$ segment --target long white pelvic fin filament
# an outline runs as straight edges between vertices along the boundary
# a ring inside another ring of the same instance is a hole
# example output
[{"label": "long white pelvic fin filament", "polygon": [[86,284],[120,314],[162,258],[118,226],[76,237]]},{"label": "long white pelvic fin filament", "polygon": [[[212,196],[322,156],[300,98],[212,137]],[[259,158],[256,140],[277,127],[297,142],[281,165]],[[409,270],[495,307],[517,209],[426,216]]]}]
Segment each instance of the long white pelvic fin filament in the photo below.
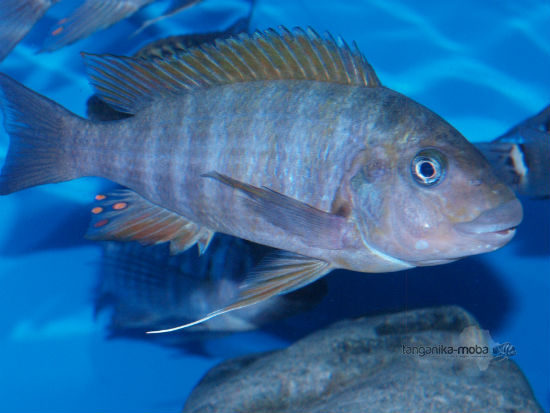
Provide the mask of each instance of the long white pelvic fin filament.
[{"label": "long white pelvic fin filament", "polygon": [[158,334],[172,332],[180,330],[197,325],[204,322],[209,320],[215,317],[228,312],[234,310],[233,308],[229,309],[224,309],[213,312],[202,318],[187,324],[182,325],[175,327],[170,328],[161,330],[147,331],[146,334]]}]

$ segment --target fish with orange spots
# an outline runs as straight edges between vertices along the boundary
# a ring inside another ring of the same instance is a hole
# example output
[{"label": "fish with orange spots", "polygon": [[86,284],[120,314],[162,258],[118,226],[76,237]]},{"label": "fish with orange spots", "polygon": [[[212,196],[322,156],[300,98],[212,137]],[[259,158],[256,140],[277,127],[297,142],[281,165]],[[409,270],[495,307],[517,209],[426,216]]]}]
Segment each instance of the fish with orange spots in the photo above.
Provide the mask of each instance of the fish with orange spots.
[{"label": "fish with orange spots", "polygon": [[[54,27],[46,39],[43,47],[44,51],[53,51],[87,37],[97,31],[107,28],[121,20],[130,16],[142,8],[158,0],[86,0],[67,17],[60,20]],[[151,21],[144,24],[146,26],[156,21],[169,16],[194,5],[202,0],[173,0],[171,6],[165,11],[163,15]]]},{"label": "fish with orange spots", "polygon": [[[58,21],[45,39],[43,51],[53,51],[87,37],[95,32],[109,27],[121,20],[130,16],[139,10],[158,0],[85,0],[68,16]],[[51,7],[61,0],[0,0],[0,61],[4,59]],[[198,3],[203,0],[172,0],[168,8],[158,17],[144,23],[140,30],[160,20],[173,15]]]},{"label": "fish with orange spots", "polygon": [[83,119],[7,77],[0,75],[0,97],[10,144],[0,180],[0,193],[7,194],[33,186],[91,176],[104,177],[127,187],[96,201],[102,212],[93,215],[88,235],[90,239],[132,241],[150,244],[169,242],[173,254],[197,244],[205,252],[216,231],[279,249],[252,271],[242,284],[240,293],[233,302],[177,329],[186,327],[300,288],[338,268],[376,273],[447,263],[469,255],[494,251],[510,241],[522,218],[522,208],[513,191],[496,177],[486,160],[459,132],[432,111],[383,85],[356,46],[350,47],[341,39],[297,28],[291,31],[282,28],[217,41],[167,58],[138,59],[129,57],[84,55],[91,81],[100,97],[116,109],[134,116],[117,121],[95,122]]}]

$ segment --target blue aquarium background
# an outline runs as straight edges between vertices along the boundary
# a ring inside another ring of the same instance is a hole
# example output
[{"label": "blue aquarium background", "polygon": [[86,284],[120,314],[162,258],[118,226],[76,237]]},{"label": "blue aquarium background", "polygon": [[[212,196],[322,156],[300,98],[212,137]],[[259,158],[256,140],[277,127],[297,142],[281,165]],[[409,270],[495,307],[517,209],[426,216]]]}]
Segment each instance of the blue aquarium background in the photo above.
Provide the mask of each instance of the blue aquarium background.
[{"label": "blue aquarium background", "polygon": [[[213,339],[188,347],[164,346],[149,337],[108,339],[106,314],[94,315],[93,291],[98,281],[101,245],[82,238],[88,224],[91,199],[108,183],[99,179],[87,178],[65,183],[38,187],[0,198],[0,411],[179,412],[187,396],[206,371],[225,358],[284,347],[300,337],[341,318],[438,305],[460,305],[472,313],[497,342],[512,342],[518,353],[513,358],[523,370],[544,410],[550,412],[550,201],[522,199],[526,216],[511,244],[493,253],[469,258],[453,264],[380,275],[335,271],[328,276],[328,291],[318,307],[261,330]],[[311,26],[320,32],[327,30],[357,44],[376,71],[383,84],[422,103],[446,119],[473,142],[493,139],[550,103],[550,3],[546,0],[450,0],[445,2],[392,0],[353,1],[307,0],[257,0],[250,25],[254,28]],[[66,0],[54,6],[0,66],[0,71],[77,113],[85,115],[85,102],[92,93],[79,52],[131,54],[147,41],[171,35],[224,29],[248,13],[249,1],[207,0],[132,37],[143,22],[156,16],[166,6],[161,2],[142,10],[130,18],[73,45],[49,54],[36,54],[49,28],[66,13],[71,1]],[[4,157],[9,141],[4,131],[0,131],[0,158]]]}]

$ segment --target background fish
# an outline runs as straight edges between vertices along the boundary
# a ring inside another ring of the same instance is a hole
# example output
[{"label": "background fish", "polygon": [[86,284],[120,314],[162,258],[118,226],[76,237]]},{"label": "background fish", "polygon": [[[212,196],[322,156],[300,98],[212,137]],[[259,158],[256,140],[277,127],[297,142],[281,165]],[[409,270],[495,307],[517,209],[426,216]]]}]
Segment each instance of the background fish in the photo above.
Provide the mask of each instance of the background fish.
[{"label": "background fish", "polygon": [[[141,246],[135,243],[104,242],[100,276],[95,295],[96,313],[109,311],[109,331],[111,336],[128,336],[144,338],[145,331],[172,326],[183,320],[193,321],[204,314],[230,304],[238,295],[244,276],[262,256],[269,252],[270,248],[228,236],[219,235],[200,260],[192,250],[178,255],[170,255],[167,245]],[[265,301],[252,308],[231,313],[190,328],[184,335],[170,339],[171,345],[180,345],[190,341],[210,338],[214,335],[251,330],[265,324],[313,307],[323,298],[326,292],[326,283],[320,282],[296,292]]]},{"label": "background fish", "polygon": [[490,162],[496,174],[519,194],[539,198],[550,198],[550,104],[536,115],[520,123],[501,136],[490,142],[477,143],[476,146]]},{"label": "background fish", "polygon": [[284,250],[268,259],[244,281],[238,300],[182,328],[305,286],[337,268],[366,272],[384,272],[449,262],[468,255],[492,251],[509,242],[522,218],[521,205],[511,190],[496,178],[487,162],[454,128],[423,106],[381,85],[374,71],[355,47],[350,49],[343,41],[319,37],[314,31],[280,29],[281,33],[270,30],[195,48],[173,58],[148,60],[110,56],[86,56],[90,77],[99,95],[117,109],[135,116],[115,122],[91,122],[78,117],[5,76],[0,77],[5,126],[12,139],[0,181],[0,193],[5,194],[44,183],[59,182],[86,176],[102,176],[130,188],[125,191],[98,195],[88,236],[93,239],[135,240],[147,244],[170,242],[170,250],[176,254],[197,243],[201,252],[207,248],[215,232],[225,233]]},{"label": "background fish", "polygon": [[[43,51],[53,51],[84,38],[99,30],[104,29],[133,14],[145,6],[157,0],[87,0],[69,16],[60,20],[52,29],[49,35],[44,42]],[[200,2],[202,0],[173,0],[172,4],[161,18],[177,13]]]},{"label": "background fish", "polygon": [[[142,8],[158,0],[86,0],[68,16],[62,19],[51,29],[50,33],[45,39],[42,51],[51,52],[89,36],[95,32],[109,27],[121,20],[130,16]],[[51,6],[61,0],[0,0],[0,61],[4,59],[23,37],[31,30],[34,25],[47,11]],[[170,5],[160,17],[144,23],[142,29],[159,20],[173,15],[198,3],[203,0],[173,0]]]},{"label": "background fish", "polygon": [[34,25],[45,13],[51,5],[60,0],[0,0],[0,62],[4,59],[18,43],[31,29]]}]

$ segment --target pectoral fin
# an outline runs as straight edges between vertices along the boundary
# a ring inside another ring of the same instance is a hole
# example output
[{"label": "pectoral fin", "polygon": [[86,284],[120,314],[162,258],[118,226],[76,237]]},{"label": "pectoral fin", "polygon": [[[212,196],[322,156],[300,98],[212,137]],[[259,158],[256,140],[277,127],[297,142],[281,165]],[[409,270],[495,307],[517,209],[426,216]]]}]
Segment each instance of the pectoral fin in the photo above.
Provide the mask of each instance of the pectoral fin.
[{"label": "pectoral fin", "polygon": [[242,291],[236,301],[229,306],[213,312],[202,318],[193,322],[169,329],[146,332],[150,334],[170,332],[196,325],[223,314],[258,303],[274,296],[291,292],[315,281],[328,273],[332,270],[330,264],[324,261],[285,251],[269,254],[260,265],[247,276],[241,287]]},{"label": "pectoral fin", "polygon": [[340,249],[342,240],[341,232],[346,220],[341,216],[325,212],[299,201],[265,187],[260,188],[244,183],[222,174],[215,172],[210,172],[201,176],[215,179],[224,184],[241,191],[247,195],[248,200],[247,204],[253,213],[258,214],[270,223],[304,239],[305,243],[312,246],[329,249]]},{"label": "pectoral fin", "polygon": [[154,245],[170,241],[170,252],[174,254],[181,253],[196,243],[199,243],[199,253],[201,254],[207,249],[214,232],[198,225],[173,212],[152,203],[130,190],[122,190],[106,195],[96,195],[97,204],[92,208],[93,218],[86,236],[91,240],[137,241],[144,245]]}]

